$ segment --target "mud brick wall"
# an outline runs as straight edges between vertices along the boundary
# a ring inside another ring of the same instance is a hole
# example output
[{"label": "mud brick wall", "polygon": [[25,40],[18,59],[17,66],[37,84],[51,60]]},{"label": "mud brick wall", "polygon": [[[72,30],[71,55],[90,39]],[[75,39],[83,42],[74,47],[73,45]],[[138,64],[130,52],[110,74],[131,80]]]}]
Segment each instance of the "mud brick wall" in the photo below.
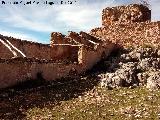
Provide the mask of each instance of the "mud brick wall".
[{"label": "mud brick wall", "polygon": [[93,29],[92,28],[91,32],[90,32],[92,36],[98,37],[104,40],[109,40],[113,42],[114,43],[118,44],[122,46],[134,46],[148,44],[159,44],[160,40],[160,22],[141,22],[141,23],[123,24],[114,24],[109,26]]},{"label": "mud brick wall", "polygon": [[151,10],[149,10],[149,8],[145,6],[136,4],[130,4],[132,5],[124,6],[120,6],[109,8],[107,8],[103,9],[102,14],[102,24],[103,26],[107,26],[115,23],[125,23],[127,24],[131,22],[141,22],[150,21],[151,19]]}]

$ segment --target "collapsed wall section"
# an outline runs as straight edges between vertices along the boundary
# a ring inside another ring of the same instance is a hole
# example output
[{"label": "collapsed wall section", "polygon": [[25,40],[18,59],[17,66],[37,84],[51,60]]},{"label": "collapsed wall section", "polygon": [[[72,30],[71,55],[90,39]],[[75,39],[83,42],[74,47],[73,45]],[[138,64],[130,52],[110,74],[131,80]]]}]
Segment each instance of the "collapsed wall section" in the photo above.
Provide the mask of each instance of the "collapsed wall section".
[{"label": "collapsed wall section", "polygon": [[114,43],[118,44],[122,46],[128,46],[132,45],[136,46],[139,45],[150,44],[154,45],[155,44],[159,44],[160,40],[160,22],[141,22],[141,23],[123,24],[112,25],[99,28],[92,29],[90,33],[94,36],[105,40],[109,40],[113,42]]},{"label": "collapsed wall section", "polygon": [[76,41],[80,44],[82,44],[89,47],[90,45],[92,48],[92,45],[89,41],[85,39],[81,36],[79,36],[81,35],[75,32],[70,32],[68,36]]},{"label": "collapsed wall section", "polygon": [[91,50],[95,50],[97,48],[97,44],[98,46],[101,42],[102,44],[102,41],[98,39],[93,36],[90,35],[86,33],[81,31],[79,34],[75,32],[70,32],[68,36],[68,37],[72,39],[78,43],[80,44],[78,45],[82,45]]},{"label": "collapsed wall section", "polygon": [[52,45],[59,44],[68,44],[75,45],[80,44],[71,38],[71,37],[63,35],[62,33],[56,32],[52,32],[51,34],[50,45],[52,48]]},{"label": "collapsed wall section", "polygon": [[64,40],[65,37],[66,36],[58,32],[52,32],[51,35],[50,45],[52,46],[52,44],[68,44],[68,41]]}]

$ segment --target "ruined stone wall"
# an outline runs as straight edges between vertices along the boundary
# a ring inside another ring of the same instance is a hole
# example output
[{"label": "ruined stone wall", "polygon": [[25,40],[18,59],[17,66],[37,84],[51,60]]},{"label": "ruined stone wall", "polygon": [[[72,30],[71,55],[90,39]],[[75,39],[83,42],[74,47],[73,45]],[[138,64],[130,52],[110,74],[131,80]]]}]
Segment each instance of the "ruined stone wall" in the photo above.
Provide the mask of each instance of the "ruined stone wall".
[{"label": "ruined stone wall", "polygon": [[97,49],[95,50],[86,49],[85,47],[83,48],[82,53],[82,61],[83,69],[88,70],[90,69],[98,62],[103,58],[105,58],[103,57],[107,58],[115,47],[115,44],[109,43],[110,44],[106,44],[103,48],[101,45],[97,46]]},{"label": "ruined stone wall", "polygon": [[[45,80],[49,81],[54,80],[55,80],[59,78],[68,76],[72,76],[72,74],[79,74],[86,71],[90,69],[98,62],[103,58],[108,56],[115,46],[116,45],[109,41],[105,41],[95,38],[94,36],[97,36],[101,34],[97,34],[97,28],[95,33],[91,32],[93,35],[88,34],[84,32],[81,32],[78,34],[74,32],[70,32],[68,36],[65,36],[60,33],[54,32],[51,35],[51,41],[50,45],[45,45],[43,44],[30,42],[26,41],[22,41],[18,39],[12,38],[10,37],[0,36],[1,39],[5,39],[9,40],[12,44],[26,55],[26,58],[22,58],[22,56],[18,56],[18,58],[7,59],[12,57],[8,51],[7,50],[9,49],[4,48],[4,45],[0,45],[0,48],[3,52],[0,53],[0,69],[0,83],[0,88],[3,88],[17,84],[18,82],[25,81],[31,79],[37,79],[39,73]],[[1,59],[1,58],[5,58],[6,59]]]},{"label": "ruined stone wall", "polygon": [[51,47],[55,45],[56,44],[66,44],[77,45],[77,42],[70,37],[62,34],[63,33],[56,32],[52,32],[51,35],[50,43]]},{"label": "ruined stone wall", "polygon": [[[87,36],[86,34],[88,33],[82,32],[79,33],[79,34],[75,32],[70,32],[68,36],[74,40],[78,43],[84,45],[86,47],[91,48],[89,49],[94,49],[95,45],[94,43],[93,45],[93,42],[95,38],[94,37],[92,38],[88,36],[90,35]],[[86,33],[84,34],[82,33]]]},{"label": "ruined stone wall", "polygon": [[33,72],[31,68],[31,64],[29,63],[12,63],[4,62],[0,62],[0,68],[4,68],[2,69],[0,69],[0,88],[3,88],[11,86],[16,84],[21,81],[27,80],[30,77],[31,73],[32,72]]},{"label": "ruined stone wall", "polygon": [[[74,62],[78,62],[78,53],[79,47],[78,45],[64,44],[51,44],[51,46],[49,45],[38,43],[36,43],[28,41],[24,41],[22,40],[9,37],[4,37],[4,40],[6,40],[6,39],[12,43],[12,44],[26,55],[26,57],[31,58],[45,59],[49,60],[51,59],[59,61],[63,60],[64,61]],[[7,59],[14,57],[12,53],[13,52],[10,52],[8,48],[1,43],[0,44],[0,50],[1,48],[0,54],[0,58],[9,58]],[[23,56],[17,53],[19,58]]]},{"label": "ruined stone wall", "polygon": [[32,57],[42,59],[51,59],[50,56],[50,52],[51,50],[49,45],[42,44],[40,43],[35,43],[26,41],[22,41],[14,39],[15,40],[10,40],[12,44],[23,52],[26,56],[31,58]]},{"label": "ruined stone wall", "polygon": [[[38,43],[27,41],[22,40],[13,38],[12,37],[0,36],[4,39],[2,40],[7,40],[14,46],[24,53],[26,56],[27,57],[31,58],[33,57],[41,59],[51,59],[50,55],[51,49],[52,48],[48,45],[43,44],[39,43]],[[0,47],[1,51],[0,54],[0,58],[9,58],[13,57],[13,54],[9,51],[7,47],[6,47],[1,43],[0,42]],[[21,57],[20,55],[19,57]]]},{"label": "ruined stone wall", "polygon": [[124,46],[134,46],[148,44],[159,44],[160,40],[160,22],[141,22],[141,23],[123,24],[114,24],[112,25],[99,28],[92,29],[91,32],[92,35],[100,38],[104,40],[109,40],[113,42],[114,43]]},{"label": "ruined stone wall", "polygon": [[51,49],[51,53],[49,54],[51,54],[51,58],[54,60],[65,60],[69,62],[78,62],[78,53],[80,46],[76,45],[64,44],[54,44],[56,45],[52,45]]},{"label": "ruined stone wall", "polygon": [[2,44],[1,42],[0,45],[0,58],[9,58],[13,57],[13,55],[9,50],[9,49]]},{"label": "ruined stone wall", "polygon": [[50,81],[55,80],[62,77],[72,76],[72,74],[73,72],[77,74],[79,74],[86,71],[86,70],[90,69],[100,60],[101,60],[102,55],[105,51],[106,58],[115,46],[113,44],[103,48],[104,47],[99,46],[96,51],[92,51],[82,47],[81,51],[77,51],[79,52],[77,53],[82,55],[81,57],[82,63],[57,63],[56,61],[52,60],[41,60],[33,58],[20,58],[4,59],[0,59],[0,68],[0,88],[3,88],[15,85],[20,82],[28,80],[33,80],[37,79],[38,76],[36,75],[40,74],[46,81]]},{"label": "ruined stone wall", "polygon": [[[80,60],[80,56],[82,56],[83,55],[79,52],[80,48],[80,47],[84,46],[87,51],[94,51],[99,44],[103,42],[102,41],[84,32],[77,33],[75,32],[70,31],[68,35],[69,36],[65,36],[60,33],[56,32],[51,33],[51,49],[52,47],[51,54],[51,58],[55,60],[56,59],[61,59],[71,61],[82,62],[82,60]],[[77,55],[80,54],[82,55]],[[72,41],[74,42],[71,42]]]},{"label": "ruined stone wall", "polygon": [[78,62],[78,53],[80,45],[76,44],[73,39],[58,32],[52,32],[51,35],[50,45],[51,47],[51,58],[54,60],[64,60],[70,62]]},{"label": "ruined stone wall", "polygon": [[150,21],[151,19],[151,10],[145,6],[137,4],[133,4],[125,6],[120,6],[109,8],[110,7],[103,9],[102,14],[102,24],[103,26],[107,26],[115,23],[124,23],[122,24],[126,23],[126,24],[134,22],[141,22]]},{"label": "ruined stone wall", "polygon": [[50,45],[52,46],[52,44],[68,44],[68,43],[65,39],[64,41],[65,36],[62,34],[58,32],[52,32],[51,35]]},{"label": "ruined stone wall", "polygon": [[15,59],[0,59],[0,68],[4,68],[2,69],[0,69],[0,88],[4,88],[10,86],[16,85],[17,83],[31,79],[37,79],[37,74],[41,74],[43,78],[47,81],[55,80],[59,78],[68,76],[73,68],[76,70],[77,74],[78,74],[84,71],[79,64],[73,64],[55,63],[54,61],[42,60],[23,58],[17,58]]}]

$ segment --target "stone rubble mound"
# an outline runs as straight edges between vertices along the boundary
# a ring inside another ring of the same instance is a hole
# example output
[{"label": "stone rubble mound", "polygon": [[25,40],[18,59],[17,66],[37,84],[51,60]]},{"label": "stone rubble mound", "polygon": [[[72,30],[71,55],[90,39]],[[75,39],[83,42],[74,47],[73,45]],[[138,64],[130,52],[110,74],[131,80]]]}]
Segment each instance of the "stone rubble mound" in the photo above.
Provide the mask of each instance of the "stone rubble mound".
[{"label": "stone rubble mound", "polygon": [[130,49],[121,50],[118,56],[109,58],[110,59],[104,62],[104,63],[107,68],[107,69],[106,73],[102,74],[99,74],[100,81],[101,87],[105,87],[109,89],[123,87],[130,87],[132,88],[138,86],[143,85],[150,89],[156,89],[160,88],[160,49],[158,49],[158,47],[153,48],[151,47],[138,47],[140,48]]}]

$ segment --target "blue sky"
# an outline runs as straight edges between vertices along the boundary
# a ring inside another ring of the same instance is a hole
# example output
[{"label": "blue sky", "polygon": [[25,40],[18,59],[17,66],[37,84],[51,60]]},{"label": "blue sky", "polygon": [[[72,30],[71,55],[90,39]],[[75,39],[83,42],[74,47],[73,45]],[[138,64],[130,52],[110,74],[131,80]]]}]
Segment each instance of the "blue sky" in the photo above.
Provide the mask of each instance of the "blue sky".
[{"label": "blue sky", "polygon": [[[86,32],[96,27],[101,26],[101,13],[102,9],[106,7],[120,5],[135,3],[139,2],[141,0],[78,0],[71,5],[58,5],[60,4],[50,6],[48,5],[41,4],[37,5],[34,4],[30,5],[25,5],[25,6],[21,4],[15,5],[8,4],[2,5],[2,0],[0,0],[0,34],[11,36],[23,39],[30,40],[38,42],[47,43],[49,43],[50,37],[50,33],[54,31],[55,32],[62,32],[63,34],[67,34],[67,31],[74,31],[78,32],[82,30],[82,31],[86,31]],[[152,10],[152,21],[156,21],[160,20],[160,0],[149,0],[150,6]],[[14,0],[16,1],[21,1],[25,2],[31,0]],[[41,2],[46,1],[46,0],[35,0]],[[5,0],[6,2],[13,1],[13,0]],[[56,0],[47,0],[49,1],[56,1]],[[61,0],[57,0],[58,3]]]}]

